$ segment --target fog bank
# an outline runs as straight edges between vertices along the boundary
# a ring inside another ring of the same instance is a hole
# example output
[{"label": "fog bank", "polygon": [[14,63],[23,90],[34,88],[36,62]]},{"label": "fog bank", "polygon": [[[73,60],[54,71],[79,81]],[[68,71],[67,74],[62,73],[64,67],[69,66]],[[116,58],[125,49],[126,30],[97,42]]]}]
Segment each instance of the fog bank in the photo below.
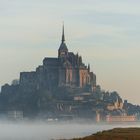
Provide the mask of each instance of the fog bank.
[{"label": "fog bank", "polygon": [[[81,123],[83,124],[73,123],[64,122],[53,124],[55,123],[37,122],[15,123],[11,122],[0,122],[0,140],[46,140],[55,139],[68,138],[81,137],[89,135],[97,132],[98,131],[105,130],[117,127],[121,127],[121,125],[109,125],[101,124],[99,125],[95,124],[91,124]],[[131,125],[131,128],[132,127],[136,127],[136,125]],[[130,127],[130,126],[126,125],[122,127]],[[140,126],[139,124],[137,127],[139,126]]]}]

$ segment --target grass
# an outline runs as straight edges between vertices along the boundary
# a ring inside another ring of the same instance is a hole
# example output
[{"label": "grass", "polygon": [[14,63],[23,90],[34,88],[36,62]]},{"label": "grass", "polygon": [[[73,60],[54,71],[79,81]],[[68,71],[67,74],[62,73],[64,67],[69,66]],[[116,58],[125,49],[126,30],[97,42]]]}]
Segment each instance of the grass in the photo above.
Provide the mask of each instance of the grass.
[{"label": "grass", "polygon": [[72,139],[75,140],[140,140],[140,128],[114,128],[114,129],[106,131],[99,132],[90,136],[89,136],[82,138]]}]

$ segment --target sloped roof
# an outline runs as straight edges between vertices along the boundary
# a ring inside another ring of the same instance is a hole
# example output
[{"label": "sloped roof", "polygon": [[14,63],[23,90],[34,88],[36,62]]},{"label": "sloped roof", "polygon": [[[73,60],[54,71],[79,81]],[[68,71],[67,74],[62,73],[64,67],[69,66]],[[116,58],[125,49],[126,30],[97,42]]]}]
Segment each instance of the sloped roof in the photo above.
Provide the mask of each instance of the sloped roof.
[{"label": "sloped roof", "polygon": [[68,51],[68,49],[65,43],[63,42],[62,42],[59,48],[59,52],[60,50],[67,51]]}]

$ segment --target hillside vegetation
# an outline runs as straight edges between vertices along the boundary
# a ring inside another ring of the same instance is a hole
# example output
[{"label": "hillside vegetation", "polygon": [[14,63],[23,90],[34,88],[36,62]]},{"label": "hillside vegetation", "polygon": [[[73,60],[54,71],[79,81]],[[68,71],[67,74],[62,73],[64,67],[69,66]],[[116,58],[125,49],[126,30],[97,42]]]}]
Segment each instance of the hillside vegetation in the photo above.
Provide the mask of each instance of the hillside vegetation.
[{"label": "hillside vegetation", "polygon": [[82,138],[72,139],[75,140],[140,140],[140,128],[116,128],[114,129],[106,131],[100,132],[99,132],[90,136],[89,136]]}]

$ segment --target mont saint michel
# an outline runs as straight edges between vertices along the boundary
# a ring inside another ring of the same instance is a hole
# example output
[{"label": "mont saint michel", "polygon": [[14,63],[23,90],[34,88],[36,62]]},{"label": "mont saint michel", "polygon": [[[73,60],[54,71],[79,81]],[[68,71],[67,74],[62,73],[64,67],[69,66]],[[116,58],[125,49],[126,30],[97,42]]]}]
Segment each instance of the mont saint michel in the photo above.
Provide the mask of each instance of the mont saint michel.
[{"label": "mont saint michel", "polygon": [[69,52],[68,47],[65,40],[64,26],[63,25],[62,34],[62,38],[60,46],[58,48],[58,57],[45,57],[43,60],[43,64],[38,66],[35,71],[25,72],[21,72],[20,75],[19,80],[13,80],[11,85],[7,84],[3,85],[1,90],[0,99],[0,116],[5,116],[9,118],[20,119],[25,117],[29,118],[56,119],[65,119],[86,118],[91,119],[98,122],[101,121],[122,121],[133,122],[139,119],[140,111],[140,107],[127,102],[127,100],[123,100],[120,96],[116,91],[110,92],[102,90],[101,86],[96,83],[96,74],[90,68],[90,64],[85,64],[82,59],[82,57],[77,53]]}]

